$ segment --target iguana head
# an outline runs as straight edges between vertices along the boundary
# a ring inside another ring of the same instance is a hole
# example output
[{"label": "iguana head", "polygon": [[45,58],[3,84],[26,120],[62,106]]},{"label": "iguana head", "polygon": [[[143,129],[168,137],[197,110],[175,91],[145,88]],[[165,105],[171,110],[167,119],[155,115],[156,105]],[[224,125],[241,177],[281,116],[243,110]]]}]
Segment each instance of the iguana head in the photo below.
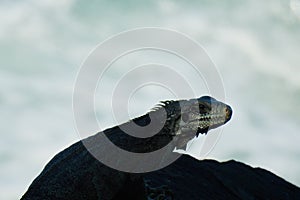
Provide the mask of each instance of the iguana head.
[{"label": "iguana head", "polygon": [[180,127],[181,131],[192,131],[196,132],[197,137],[201,133],[207,134],[208,130],[211,129],[216,128],[224,124],[231,119],[232,111],[231,107],[211,97],[207,96],[203,96],[203,97],[180,102],[181,106],[181,116]]},{"label": "iguana head", "polygon": [[232,115],[232,110],[230,106],[215,99],[209,96],[204,96],[196,99],[173,101],[166,101],[161,103],[165,109],[167,113],[166,127],[170,127],[170,132],[174,133],[177,145],[175,146],[180,147],[185,146],[188,141],[196,136],[198,137],[199,134],[206,134],[210,130],[218,127],[224,124],[229,121]]}]

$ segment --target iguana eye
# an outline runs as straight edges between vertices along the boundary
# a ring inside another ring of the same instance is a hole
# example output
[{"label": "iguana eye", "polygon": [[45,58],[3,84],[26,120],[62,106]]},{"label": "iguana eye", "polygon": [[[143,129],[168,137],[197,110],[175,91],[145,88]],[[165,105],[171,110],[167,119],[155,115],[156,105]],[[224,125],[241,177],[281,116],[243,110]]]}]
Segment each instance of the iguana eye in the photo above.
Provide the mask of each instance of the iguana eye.
[{"label": "iguana eye", "polygon": [[182,119],[185,123],[188,122],[189,118],[189,115],[187,113],[183,113],[185,114],[182,114]]},{"label": "iguana eye", "polygon": [[200,110],[204,109],[206,107],[204,105],[200,104],[199,107]]}]

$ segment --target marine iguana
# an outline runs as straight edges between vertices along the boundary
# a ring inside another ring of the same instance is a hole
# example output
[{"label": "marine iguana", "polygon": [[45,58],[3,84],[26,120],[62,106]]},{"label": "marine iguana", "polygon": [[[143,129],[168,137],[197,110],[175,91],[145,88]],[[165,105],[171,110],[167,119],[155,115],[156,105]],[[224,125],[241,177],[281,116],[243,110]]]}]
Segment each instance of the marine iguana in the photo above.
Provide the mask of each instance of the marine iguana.
[{"label": "marine iguana", "polygon": [[[231,119],[232,111],[231,107],[209,96],[204,96],[199,98],[187,100],[169,101],[162,102],[156,107],[146,114],[130,121],[98,133],[90,137],[76,143],[59,153],[49,162],[41,173],[32,183],[25,194],[23,195],[22,200],[33,199],[59,199],[63,200],[96,199],[144,199],[145,197],[143,180],[141,174],[136,174],[119,171],[111,168],[103,164],[93,157],[83,144],[87,141],[97,150],[101,143],[98,138],[102,133],[112,142],[120,148],[131,152],[142,153],[155,151],[170,143],[173,148],[169,149],[168,155],[175,154],[173,151],[175,147],[183,148],[189,140],[200,134],[206,134],[210,129],[219,127]],[[136,126],[145,127],[146,135],[154,135],[150,137],[139,138],[128,135],[123,129],[134,127]],[[162,127],[158,132],[152,126],[147,127],[151,122],[162,123]],[[125,188],[128,187],[137,187],[133,193]]]}]

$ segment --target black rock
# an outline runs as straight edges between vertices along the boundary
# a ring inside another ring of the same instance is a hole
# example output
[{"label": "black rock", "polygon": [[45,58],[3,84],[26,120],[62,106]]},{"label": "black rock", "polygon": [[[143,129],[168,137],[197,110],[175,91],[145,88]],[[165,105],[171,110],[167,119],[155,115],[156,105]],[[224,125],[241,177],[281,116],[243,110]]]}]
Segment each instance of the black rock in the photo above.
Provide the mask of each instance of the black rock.
[{"label": "black rock", "polygon": [[58,154],[49,162],[39,176],[35,179],[21,199],[25,200],[92,200],[96,199],[107,200],[130,199],[135,200],[146,199],[144,184],[142,176],[118,171],[110,168],[106,166],[93,157],[86,149],[81,141],[74,144]]},{"label": "black rock", "polygon": [[249,200],[252,199],[300,199],[300,189],[294,185],[289,183],[283,179],[266,170],[259,168],[254,168],[239,162],[233,160],[221,163],[213,160],[207,160],[199,161],[189,156],[183,155],[178,160],[167,167],[158,171],[149,173],[145,175],[145,179],[150,187],[153,188],[161,187],[163,185],[168,188],[168,191],[171,191],[175,199],[186,199],[190,200],[207,199],[232,199],[230,200],[239,199]]},{"label": "black rock", "polygon": [[121,172],[110,168],[104,165],[97,160],[86,151],[84,146],[79,142],[55,156],[47,165],[40,175],[36,178],[22,198],[22,200],[45,200],[49,199],[68,200],[76,200],[85,199],[89,200],[104,199],[128,199],[132,200],[137,199],[153,199],[181,199],[185,200],[202,199],[300,199],[300,189],[292,184],[266,170],[259,168],[253,168],[242,163],[234,161],[230,161],[221,163],[213,160],[204,160],[200,161],[186,155],[182,156],[172,164],[160,170],[154,172],[143,174],[133,174]]}]

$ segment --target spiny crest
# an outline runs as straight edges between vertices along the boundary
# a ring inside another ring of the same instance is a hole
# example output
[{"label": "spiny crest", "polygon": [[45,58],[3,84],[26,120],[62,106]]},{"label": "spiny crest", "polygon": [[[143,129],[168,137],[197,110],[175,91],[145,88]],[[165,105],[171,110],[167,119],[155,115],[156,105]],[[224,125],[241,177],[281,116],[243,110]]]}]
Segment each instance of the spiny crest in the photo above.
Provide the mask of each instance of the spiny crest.
[{"label": "spiny crest", "polygon": [[168,105],[174,102],[173,100],[167,100],[165,101],[161,101],[152,108],[151,111],[156,111],[167,106]]}]

